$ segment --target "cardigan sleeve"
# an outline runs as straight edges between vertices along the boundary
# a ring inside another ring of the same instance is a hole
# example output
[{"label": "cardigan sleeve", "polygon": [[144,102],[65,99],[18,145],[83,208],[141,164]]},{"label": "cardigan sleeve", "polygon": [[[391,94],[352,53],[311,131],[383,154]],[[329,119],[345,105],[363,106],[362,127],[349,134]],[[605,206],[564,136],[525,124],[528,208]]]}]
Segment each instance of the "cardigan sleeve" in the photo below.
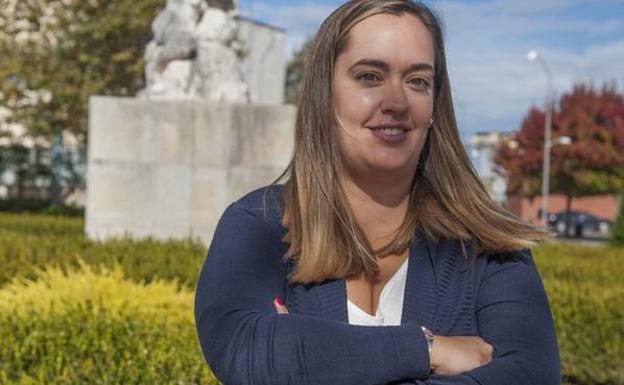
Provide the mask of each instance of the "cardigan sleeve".
[{"label": "cardigan sleeve", "polygon": [[417,380],[408,383],[434,385],[561,385],[560,365],[555,331],[552,317],[544,287],[529,250],[515,253],[512,259],[501,260],[491,257],[481,282],[476,301],[476,314],[478,323],[479,335],[494,347],[493,360],[488,364],[458,375],[449,376],[433,374],[425,381]]},{"label": "cardigan sleeve", "polygon": [[226,210],[218,225],[198,280],[195,299],[195,320],[199,340],[205,359],[217,377],[227,385],[272,384],[322,385],[379,384],[403,378],[425,379],[429,374],[429,359],[426,340],[418,324],[408,323],[398,326],[370,327],[354,325],[302,314],[277,314],[272,303],[275,296],[284,296],[286,273],[281,240],[269,226],[261,210],[250,209],[235,203]]}]

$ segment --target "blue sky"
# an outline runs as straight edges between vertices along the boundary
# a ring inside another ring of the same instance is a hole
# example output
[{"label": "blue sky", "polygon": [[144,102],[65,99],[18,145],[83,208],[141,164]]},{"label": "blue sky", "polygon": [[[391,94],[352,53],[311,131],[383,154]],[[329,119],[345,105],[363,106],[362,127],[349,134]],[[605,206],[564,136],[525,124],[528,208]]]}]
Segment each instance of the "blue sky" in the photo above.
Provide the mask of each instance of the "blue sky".
[{"label": "blue sky", "polygon": [[[576,82],[591,82],[598,85],[613,80],[624,90],[624,0],[493,0],[483,1],[453,0],[435,1],[424,1],[438,12],[445,26],[448,63],[460,130],[466,142],[473,133],[481,131],[512,131],[518,128],[525,113],[533,105],[542,105],[547,89],[545,71],[536,63],[527,62],[526,53],[536,48],[549,64],[554,74],[554,84],[557,95],[568,92]],[[285,29],[288,43],[288,55],[317,30],[323,20],[344,1],[326,0],[309,1],[283,0],[240,0],[240,13]]]}]

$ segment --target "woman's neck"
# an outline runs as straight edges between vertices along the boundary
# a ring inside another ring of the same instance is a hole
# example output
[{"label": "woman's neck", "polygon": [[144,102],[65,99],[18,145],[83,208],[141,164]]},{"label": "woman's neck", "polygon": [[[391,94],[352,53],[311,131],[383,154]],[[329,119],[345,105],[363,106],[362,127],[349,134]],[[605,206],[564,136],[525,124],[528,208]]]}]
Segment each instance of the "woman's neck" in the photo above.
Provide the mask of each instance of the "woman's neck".
[{"label": "woman's neck", "polygon": [[365,178],[356,178],[348,173],[344,173],[341,178],[342,186],[358,225],[362,228],[373,248],[379,239],[388,242],[403,222],[409,202],[409,195],[412,179],[404,177],[392,177],[388,175],[381,177],[369,176]]}]

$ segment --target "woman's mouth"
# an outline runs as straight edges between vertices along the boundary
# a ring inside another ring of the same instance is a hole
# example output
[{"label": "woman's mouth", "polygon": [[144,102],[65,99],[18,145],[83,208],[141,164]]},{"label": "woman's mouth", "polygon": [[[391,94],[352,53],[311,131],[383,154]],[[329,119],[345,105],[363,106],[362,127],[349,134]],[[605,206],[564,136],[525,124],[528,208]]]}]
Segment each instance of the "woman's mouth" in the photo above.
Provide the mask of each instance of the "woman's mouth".
[{"label": "woman's mouth", "polygon": [[379,139],[387,143],[399,143],[403,141],[407,138],[407,132],[409,131],[402,128],[371,128],[374,136]]}]

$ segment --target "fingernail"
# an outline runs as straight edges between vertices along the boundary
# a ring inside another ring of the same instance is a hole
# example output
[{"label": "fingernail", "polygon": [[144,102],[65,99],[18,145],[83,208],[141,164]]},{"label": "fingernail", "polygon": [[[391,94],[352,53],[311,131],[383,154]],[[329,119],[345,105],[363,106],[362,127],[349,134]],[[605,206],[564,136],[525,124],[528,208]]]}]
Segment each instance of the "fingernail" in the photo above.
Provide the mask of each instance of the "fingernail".
[{"label": "fingernail", "polygon": [[284,306],[284,303],[280,297],[275,297],[274,301],[279,305]]}]

